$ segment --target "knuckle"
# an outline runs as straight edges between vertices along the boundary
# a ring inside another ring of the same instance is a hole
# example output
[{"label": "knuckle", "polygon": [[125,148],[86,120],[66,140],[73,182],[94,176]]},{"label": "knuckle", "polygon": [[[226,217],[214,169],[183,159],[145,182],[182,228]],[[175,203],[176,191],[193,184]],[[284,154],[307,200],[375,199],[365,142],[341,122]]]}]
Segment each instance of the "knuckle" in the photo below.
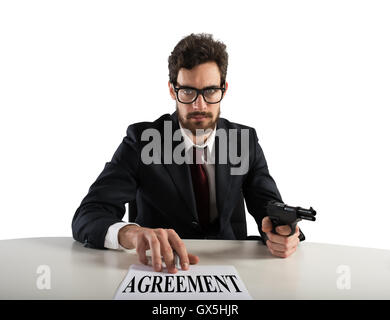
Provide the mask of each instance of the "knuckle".
[{"label": "knuckle", "polygon": [[155,231],[153,232],[159,236],[163,236],[165,234],[165,230],[161,228],[158,228],[154,230]]},{"label": "knuckle", "polygon": [[145,231],[145,235],[149,236],[147,237],[151,237],[155,236],[155,234],[154,230],[150,229],[149,229]]},{"label": "knuckle", "polygon": [[174,229],[167,229],[167,233],[172,234],[177,234]]}]

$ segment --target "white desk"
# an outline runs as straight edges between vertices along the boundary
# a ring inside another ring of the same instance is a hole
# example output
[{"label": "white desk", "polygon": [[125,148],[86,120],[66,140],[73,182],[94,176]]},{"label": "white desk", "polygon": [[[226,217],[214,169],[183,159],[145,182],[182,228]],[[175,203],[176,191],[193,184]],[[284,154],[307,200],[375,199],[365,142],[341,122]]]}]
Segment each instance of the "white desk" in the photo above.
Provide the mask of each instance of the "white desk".
[{"label": "white desk", "polygon": [[[204,240],[184,240],[189,252],[196,254],[200,257],[200,264],[234,265],[250,293],[254,299],[390,299],[390,251],[386,250],[352,247],[304,242],[299,245],[298,249],[291,257],[284,259],[273,257],[264,246],[256,241]],[[31,239],[0,240],[0,299],[112,299],[119,285],[125,276],[131,263],[139,263],[135,251],[98,250],[86,248],[71,238],[31,238]],[[51,278],[51,290],[38,290],[37,285],[38,274],[36,269],[41,265],[50,266]],[[340,265],[349,266],[351,289],[338,289],[338,278],[346,275],[345,268],[342,274],[337,272]]]}]

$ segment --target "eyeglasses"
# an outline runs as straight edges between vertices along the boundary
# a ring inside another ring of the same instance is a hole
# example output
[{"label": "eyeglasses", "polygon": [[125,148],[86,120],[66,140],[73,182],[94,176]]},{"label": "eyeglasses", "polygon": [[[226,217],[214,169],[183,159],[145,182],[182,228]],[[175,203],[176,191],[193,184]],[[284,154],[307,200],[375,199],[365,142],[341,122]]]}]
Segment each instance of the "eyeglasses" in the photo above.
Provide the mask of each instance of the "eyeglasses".
[{"label": "eyeglasses", "polygon": [[202,89],[197,89],[192,87],[184,86],[176,87],[173,85],[174,90],[176,94],[178,101],[184,104],[190,104],[194,102],[198,97],[200,93],[203,97],[205,102],[211,104],[216,104],[222,100],[224,91],[225,91],[225,87],[215,87],[213,86]]}]

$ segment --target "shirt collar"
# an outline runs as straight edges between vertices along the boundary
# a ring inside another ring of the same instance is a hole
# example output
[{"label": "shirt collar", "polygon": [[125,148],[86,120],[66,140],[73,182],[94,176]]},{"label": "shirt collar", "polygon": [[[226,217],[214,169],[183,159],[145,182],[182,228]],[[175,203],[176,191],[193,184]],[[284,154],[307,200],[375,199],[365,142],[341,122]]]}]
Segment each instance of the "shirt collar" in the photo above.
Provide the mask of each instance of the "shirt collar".
[{"label": "shirt collar", "polygon": [[184,138],[185,149],[186,153],[190,148],[195,147],[199,148],[203,148],[207,147],[207,152],[208,154],[212,153],[214,145],[215,139],[216,129],[216,125],[215,127],[205,142],[201,145],[195,145],[192,140],[192,135],[193,134],[189,135],[190,134],[187,130],[185,131],[180,122],[179,120],[179,122],[181,133]]}]

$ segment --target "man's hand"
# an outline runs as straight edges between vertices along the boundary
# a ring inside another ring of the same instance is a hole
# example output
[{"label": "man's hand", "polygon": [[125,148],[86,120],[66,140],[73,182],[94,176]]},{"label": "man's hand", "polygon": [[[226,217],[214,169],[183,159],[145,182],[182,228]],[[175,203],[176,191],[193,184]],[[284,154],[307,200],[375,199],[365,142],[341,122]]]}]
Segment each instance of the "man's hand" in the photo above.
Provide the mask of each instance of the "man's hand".
[{"label": "man's hand", "polygon": [[135,247],[140,262],[147,265],[148,263],[146,252],[147,250],[151,249],[152,263],[155,271],[162,271],[162,257],[167,267],[169,273],[175,273],[178,271],[175,266],[173,250],[175,250],[179,257],[182,270],[189,270],[189,264],[195,264],[199,262],[199,258],[197,256],[187,253],[187,251],[183,241],[173,229],[165,229],[159,228],[157,229],[145,228],[134,225],[127,225],[119,230],[118,236],[118,240],[121,246],[127,249],[134,249]]},{"label": "man's hand", "polygon": [[272,223],[268,216],[262,219],[262,231],[265,232],[268,238],[266,244],[270,252],[274,255],[282,258],[286,258],[295,252],[300,241],[298,237],[299,235],[299,228],[297,225],[294,235],[289,236],[291,229],[288,225],[278,226],[276,229],[277,234],[272,233]]}]

